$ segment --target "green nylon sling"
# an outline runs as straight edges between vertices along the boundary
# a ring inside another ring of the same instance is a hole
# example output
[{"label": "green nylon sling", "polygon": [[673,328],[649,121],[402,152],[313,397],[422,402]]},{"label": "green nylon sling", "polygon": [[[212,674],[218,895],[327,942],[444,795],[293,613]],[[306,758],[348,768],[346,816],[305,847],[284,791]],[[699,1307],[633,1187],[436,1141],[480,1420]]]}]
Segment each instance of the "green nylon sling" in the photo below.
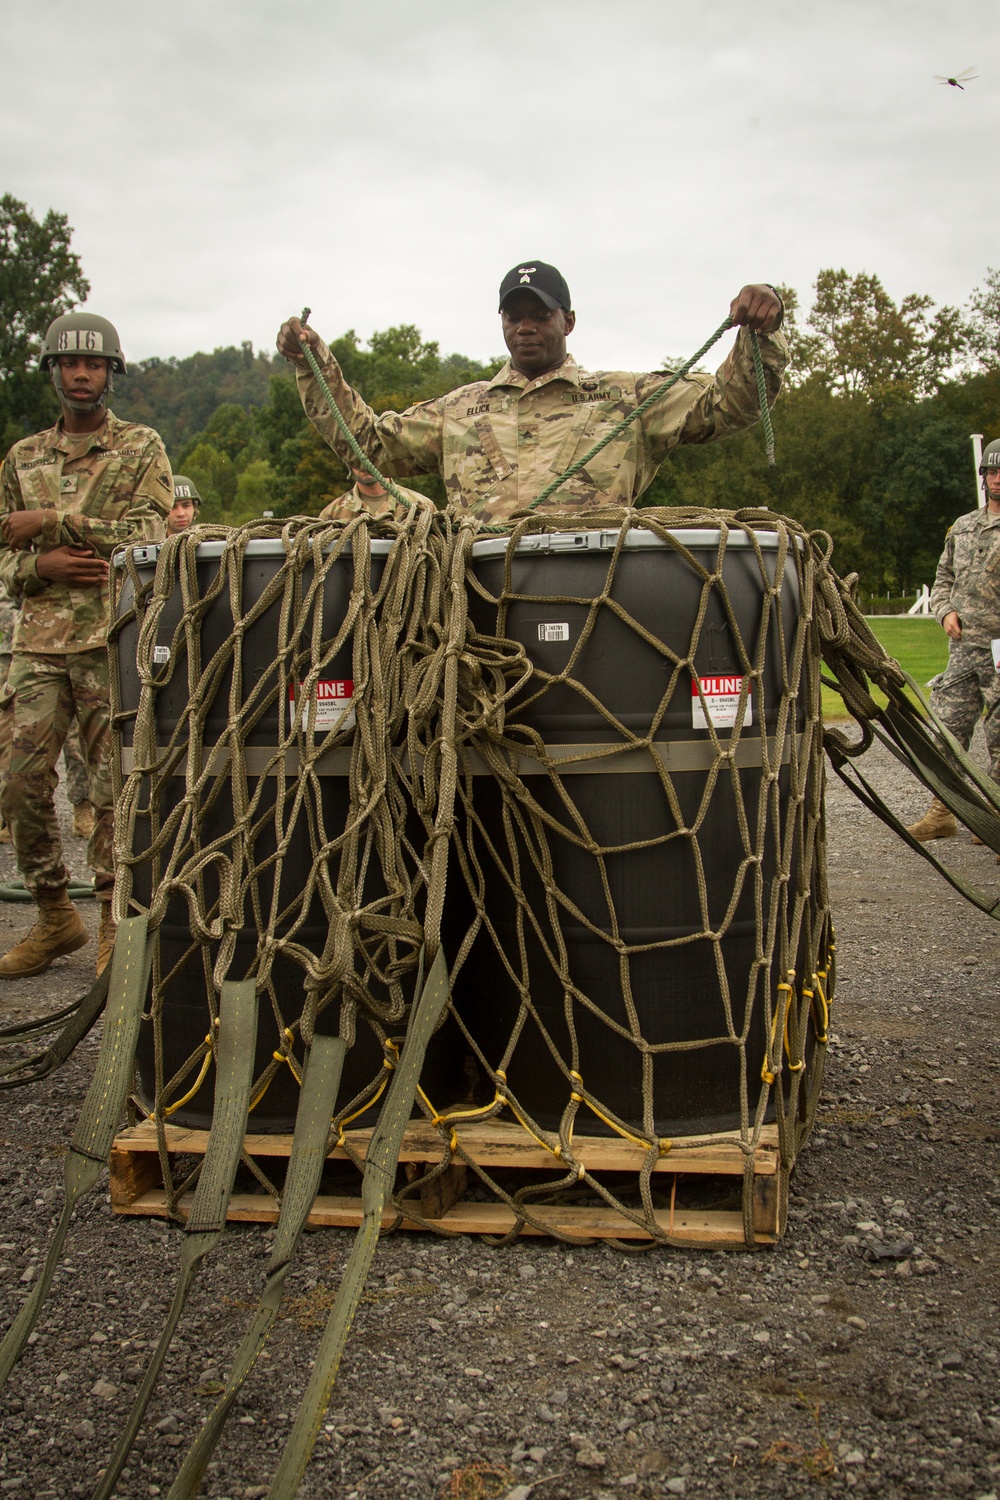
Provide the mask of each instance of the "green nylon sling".
[{"label": "green nylon sling", "polygon": [[309,1459],[332,1393],[341,1359],[379,1238],[384,1206],[394,1187],[395,1170],[403,1136],[410,1114],[427,1047],[449,997],[449,977],[443,949],[439,947],[411,1016],[399,1062],[393,1076],[367,1153],[362,1188],[363,1218],[311,1371],[310,1379],[266,1500],[293,1500]]},{"label": "green nylon sling", "polygon": [[271,1256],[267,1268],[265,1285],[252,1321],[237,1352],[222,1395],[190,1449],[170,1489],[167,1500],[191,1500],[196,1495],[210,1459],[236,1399],[263,1348],[278,1315],[290,1262],[317,1194],[328,1148],[331,1121],[335,1112],[345,1051],[343,1038],[316,1034],[307,1058],[291,1150]]},{"label": "green nylon sling", "polygon": [[94,1187],[107,1160],[123,1113],[134,1070],[134,1055],[152,959],[152,942],[147,933],[147,917],[142,915],[126,919],[119,925],[111,965],[106,1014],[98,1061],[68,1153],[64,1170],[65,1200],[39,1279],[0,1346],[0,1385],[7,1379],[24,1346],[46,1298],[66,1240],[75,1207],[82,1196]]},{"label": "green nylon sling", "polygon": [[79,1000],[64,1009],[34,1021],[0,1031],[0,1047],[38,1036],[64,1022],[65,1026],[44,1052],[20,1060],[0,1070],[0,1089],[8,1089],[39,1081],[64,1063],[75,1048],[89,1032],[106,1005],[112,966],[108,964],[89,992]]},{"label": "green nylon sling", "polygon": [[128,1458],[184,1308],[202,1264],[225,1228],[227,1211],[241,1154],[253,1080],[258,1009],[255,983],[253,979],[222,983],[216,1056],[216,1082],[212,1125],[181,1248],[181,1269],[170,1311],[126,1424],[93,1495],[93,1500],[108,1500]]}]

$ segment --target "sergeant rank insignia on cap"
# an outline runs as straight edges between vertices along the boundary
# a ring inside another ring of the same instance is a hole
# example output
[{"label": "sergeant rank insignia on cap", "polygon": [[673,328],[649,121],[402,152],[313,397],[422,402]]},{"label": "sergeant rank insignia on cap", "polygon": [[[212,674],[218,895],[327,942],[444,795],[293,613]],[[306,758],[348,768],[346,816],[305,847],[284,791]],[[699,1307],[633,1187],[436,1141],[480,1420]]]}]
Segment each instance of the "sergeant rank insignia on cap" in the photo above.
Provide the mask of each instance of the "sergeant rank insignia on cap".
[{"label": "sergeant rank insignia on cap", "polygon": [[530,276],[536,273],[537,269],[536,267],[525,268],[524,266],[519,269],[519,274],[521,278],[521,283],[530,283]]}]

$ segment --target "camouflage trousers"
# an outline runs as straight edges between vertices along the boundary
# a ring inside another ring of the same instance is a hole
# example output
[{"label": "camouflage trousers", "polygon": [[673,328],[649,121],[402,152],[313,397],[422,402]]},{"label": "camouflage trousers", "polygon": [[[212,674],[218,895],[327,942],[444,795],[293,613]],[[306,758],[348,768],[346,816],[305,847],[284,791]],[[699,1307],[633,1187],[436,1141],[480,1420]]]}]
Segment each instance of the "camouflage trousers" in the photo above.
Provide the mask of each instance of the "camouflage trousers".
[{"label": "camouflage trousers", "polygon": [[932,688],[931,697],[932,706],[964,748],[968,749],[978,719],[983,716],[992,777],[1000,784],[1000,675],[994,666],[991,648],[965,645],[960,642],[951,642],[948,665]]},{"label": "camouflage trousers", "polygon": [[57,779],[56,765],[72,721],[76,717],[95,815],[95,830],[88,847],[88,862],[94,872],[96,890],[109,898],[113,883],[113,802],[110,775],[111,741],[108,660],[106,649],[63,654],[15,653],[5,688],[0,695],[0,811],[11,832],[17,864],[29,891],[58,890],[68,882],[54,800]]},{"label": "camouflage trousers", "polygon": [[75,718],[70,725],[62,752],[67,796],[71,804],[76,807],[90,799],[90,779],[81,743],[78,723]]},{"label": "camouflage trousers", "polygon": [[[68,800],[75,807],[90,800],[90,780],[80,740],[78,723],[73,718],[63,747],[62,756]],[[12,659],[12,653],[0,651],[0,690],[6,685]]]}]

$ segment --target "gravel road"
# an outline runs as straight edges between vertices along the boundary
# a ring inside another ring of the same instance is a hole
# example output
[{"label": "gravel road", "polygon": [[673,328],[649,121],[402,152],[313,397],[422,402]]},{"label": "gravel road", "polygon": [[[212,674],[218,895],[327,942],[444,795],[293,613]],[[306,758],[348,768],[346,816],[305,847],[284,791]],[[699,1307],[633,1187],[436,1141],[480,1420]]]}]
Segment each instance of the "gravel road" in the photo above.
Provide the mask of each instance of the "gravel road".
[{"label": "gravel road", "polygon": [[[1000,1495],[1000,1344],[997,1311],[1000,1252],[1000,1155],[997,930],[856,803],[833,776],[828,799],[831,878],[840,970],[827,1084],[817,1130],[794,1175],[789,1227],[778,1246],[755,1253],[660,1250],[633,1256],[599,1246],[572,1249],[533,1238],[499,1251],[479,1241],[396,1234],[382,1243],[302,1496],[544,1500],[674,1495],[715,1497],[802,1496],[813,1489],[894,1497]],[[113,1216],[102,1188],[81,1206],[50,1304],[1,1401],[0,1494],[55,1500],[90,1495],[167,1311],[180,1238],[170,1225]],[[231,1225],[199,1281],[118,1495],[165,1496],[180,1458],[210,1405],[259,1289],[271,1234],[259,1225]],[[281,1318],[209,1472],[204,1494],[236,1500],[264,1497],[352,1238],[349,1231],[321,1230],[304,1236]],[[0,1321],[6,1327],[34,1278],[61,1198],[61,1161],[97,1051],[93,1036],[49,1083],[0,1095]],[[55,1008],[90,985],[94,945],[0,994],[5,1021]],[[865,762],[908,819],[924,810],[924,793],[878,750]],[[1000,867],[963,832],[946,850],[960,870],[1000,897]],[[0,907],[0,939],[22,925],[26,907]],[[0,879],[13,868],[0,849]]]}]

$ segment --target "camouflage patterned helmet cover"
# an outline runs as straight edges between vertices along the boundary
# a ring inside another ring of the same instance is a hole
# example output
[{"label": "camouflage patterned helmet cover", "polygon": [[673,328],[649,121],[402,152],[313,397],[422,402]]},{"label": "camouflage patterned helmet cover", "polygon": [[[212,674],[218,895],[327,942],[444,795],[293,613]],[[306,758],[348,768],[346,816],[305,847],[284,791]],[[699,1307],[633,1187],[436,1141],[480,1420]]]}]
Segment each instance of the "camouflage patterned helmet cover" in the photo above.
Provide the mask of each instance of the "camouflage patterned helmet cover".
[{"label": "camouflage patterned helmet cover", "polygon": [[180,474],[173,474],[173,489],[174,501],[190,499],[195,507],[199,509],[202,504],[202,499],[193,480]]},{"label": "camouflage patterned helmet cover", "polygon": [[50,324],[42,344],[40,363],[43,370],[50,369],[58,355],[82,353],[105,357],[109,360],[112,371],[125,374],[127,369],[117,330],[110,321],[96,314],[82,311],[61,315]]},{"label": "camouflage patterned helmet cover", "polygon": [[988,468],[1000,468],[1000,438],[991,441],[984,447],[979,468],[979,473],[984,474]]}]

